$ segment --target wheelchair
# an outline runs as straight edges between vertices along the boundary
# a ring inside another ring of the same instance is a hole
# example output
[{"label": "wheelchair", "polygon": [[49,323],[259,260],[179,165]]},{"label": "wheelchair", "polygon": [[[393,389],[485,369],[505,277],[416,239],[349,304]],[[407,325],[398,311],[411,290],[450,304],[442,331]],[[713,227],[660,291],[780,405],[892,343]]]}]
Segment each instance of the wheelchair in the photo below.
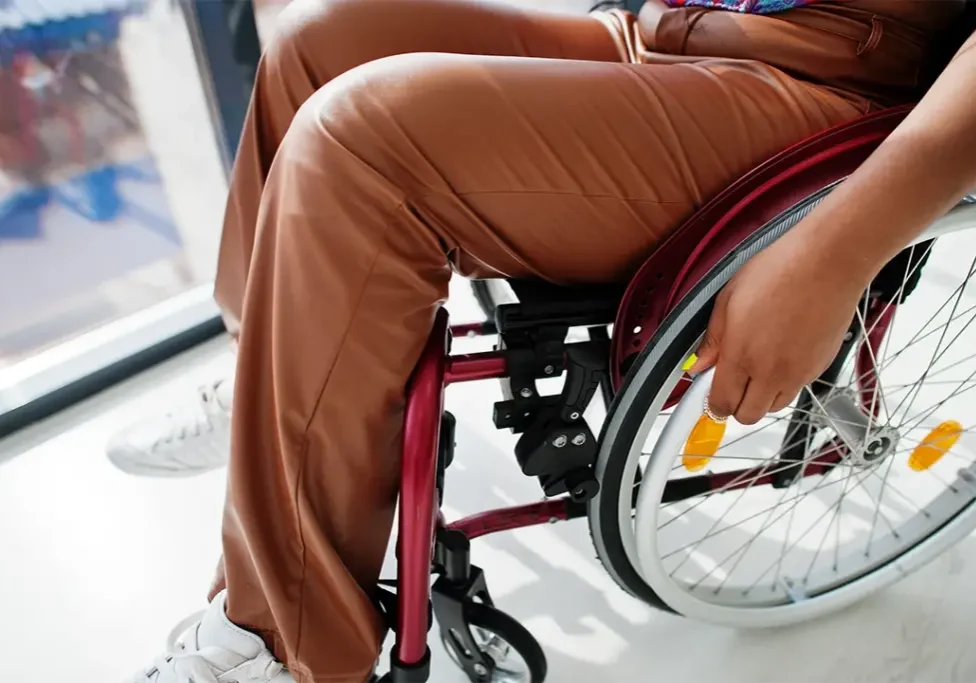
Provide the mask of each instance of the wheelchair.
[{"label": "wheelchair", "polygon": [[[470,541],[499,531],[586,518],[598,558],[620,588],[651,606],[694,619],[739,628],[771,628],[806,621],[847,607],[929,563],[976,529],[976,426],[959,423],[959,400],[976,385],[976,351],[955,343],[976,323],[976,295],[967,285],[976,271],[976,242],[961,233],[976,225],[976,195],[966,198],[887,265],[866,292],[834,363],[786,409],[751,427],[712,421],[703,410],[712,374],[690,377],[686,372],[718,291],[745,262],[799,222],[873,151],[911,109],[901,106],[824,132],[783,152],[726,188],[665,241],[626,285],[562,287],[535,281],[508,281],[502,301],[483,296],[491,320],[452,327],[443,308],[407,389],[397,543],[397,579],[382,589],[379,601],[396,636],[388,674],[373,679],[382,683],[419,683],[430,679],[429,631],[436,625],[446,650],[471,681],[544,681],[548,667],[542,649],[525,628],[494,606],[483,571],[470,562]],[[453,383],[502,379],[504,400],[494,404],[493,425],[519,435],[514,455],[524,475],[538,479],[543,501],[448,521],[440,511],[446,473],[454,458],[456,421],[444,406],[444,389]],[[494,352],[450,355],[452,336],[498,335]],[[600,434],[593,433],[583,415],[598,394],[608,408]],[[540,395],[539,382],[562,377],[563,387],[557,395]],[[954,286],[953,271],[965,272],[965,280]]]}]

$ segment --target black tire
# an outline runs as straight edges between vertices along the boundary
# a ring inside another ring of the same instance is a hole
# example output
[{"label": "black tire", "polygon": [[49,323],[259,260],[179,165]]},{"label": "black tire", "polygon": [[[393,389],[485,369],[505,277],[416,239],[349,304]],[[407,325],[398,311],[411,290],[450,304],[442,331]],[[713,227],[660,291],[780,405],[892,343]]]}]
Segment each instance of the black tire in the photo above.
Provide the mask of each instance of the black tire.
[{"label": "black tire", "polygon": [[[798,203],[759,229],[726,254],[675,308],[632,364],[603,425],[596,471],[601,493],[588,504],[588,518],[591,536],[599,558],[606,569],[620,586],[635,597],[661,610],[674,612],[645,582],[629,559],[622,537],[620,521],[621,495],[632,445],[644,419],[651,412],[661,412],[655,401],[662,403],[666,397],[661,390],[696,345],[704,332],[717,294],[734,273],[748,260],[798,223],[828,194],[831,188],[825,189]],[[634,499],[633,490],[627,494],[629,499]],[[634,479],[627,484],[633,489]]]},{"label": "black tire", "polygon": [[[530,678],[524,683],[544,683],[548,669],[547,659],[540,645],[524,626],[506,613],[482,603],[470,602],[464,605],[465,620],[470,628],[477,628],[497,635],[516,651],[528,667]],[[440,636],[446,650],[454,656],[460,658],[457,648],[452,645],[455,639],[441,628]]]}]

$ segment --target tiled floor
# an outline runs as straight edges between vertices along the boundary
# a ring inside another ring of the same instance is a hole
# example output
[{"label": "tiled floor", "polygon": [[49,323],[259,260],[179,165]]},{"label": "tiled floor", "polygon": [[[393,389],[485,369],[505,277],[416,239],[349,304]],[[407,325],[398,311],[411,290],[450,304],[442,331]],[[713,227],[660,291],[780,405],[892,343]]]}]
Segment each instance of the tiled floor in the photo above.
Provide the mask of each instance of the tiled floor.
[{"label": "tiled floor", "polygon": [[[215,366],[230,367],[226,344],[219,340],[0,444],[0,681],[15,683],[118,683],[157,654],[171,624],[200,607],[218,551],[223,472],[188,480],[137,479],[115,472],[102,456],[105,440],[125,421],[184,397]],[[597,565],[583,522],[496,536],[475,544],[475,562],[485,567],[496,599],[537,635],[548,655],[553,683],[668,681],[672,683],[968,682],[976,680],[976,653],[970,644],[976,600],[972,589],[976,547],[971,540],[903,584],[844,614],[797,628],[751,634],[707,626],[657,612],[626,597]],[[458,461],[449,474],[448,505],[451,515],[538,498],[536,484],[518,474],[511,453],[511,437],[490,428],[490,406],[499,392],[492,382],[455,388],[447,399],[459,417]],[[463,682],[438,645],[435,654],[434,683]],[[458,318],[473,317],[474,306],[464,289],[452,304]]]}]

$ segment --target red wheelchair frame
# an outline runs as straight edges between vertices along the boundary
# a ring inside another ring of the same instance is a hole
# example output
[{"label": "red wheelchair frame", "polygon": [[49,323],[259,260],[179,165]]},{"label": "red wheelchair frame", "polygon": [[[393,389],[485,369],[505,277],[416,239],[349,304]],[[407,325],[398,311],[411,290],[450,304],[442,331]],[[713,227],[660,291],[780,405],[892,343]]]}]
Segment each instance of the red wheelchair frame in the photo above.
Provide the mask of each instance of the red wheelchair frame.
[{"label": "red wheelchair frame", "polygon": [[[397,593],[394,619],[396,640],[390,673],[379,680],[391,683],[418,683],[429,679],[430,653],[426,640],[432,623],[431,576],[435,572],[464,589],[456,599],[470,599],[471,569],[467,554],[469,540],[497,532],[586,516],[586,501],[593,491],[571,494],[528,505],[494,510],[447,523],[439,512],[447,441],[453,446],[453,430],[444,421],[444,388],[450,384],[509,377],[512,358],[508,350],[462,355],[449,354],[450,337],[495,332],[492,322],[449,328],[447,311],[438,312],[434,328],[407,389],[399,509]],[[604,397],[609,399],[624,380],[629,360],[648,343],[667,314],[718,261],[748,235],[790,207],[846,177],[860,165],[911,109],[899,106],[824,132],[787,150],[757,168],[718,195],[661,245],[632,279],[617,307],[607,367],[610,382],[604,384]],[[729,477],[742,476],[742,471],[682,479],[681,491],[672,492],[676,499],[698,495],[729,483]],[[877,346],[884,335],[892,308],[874,311],[872,346]],[[839,460],[841,454],[825,452],[816,466],[806,468],[806,475],[819,474]],[[864,347],[859,354],[859,375],[870,377],[871,353]]]}]

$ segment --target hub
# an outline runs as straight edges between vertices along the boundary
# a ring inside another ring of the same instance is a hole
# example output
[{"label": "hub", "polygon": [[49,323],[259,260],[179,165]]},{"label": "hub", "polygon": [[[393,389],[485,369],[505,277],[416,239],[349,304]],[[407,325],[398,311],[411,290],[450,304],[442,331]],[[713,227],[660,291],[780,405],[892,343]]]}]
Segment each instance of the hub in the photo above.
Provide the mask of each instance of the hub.
[{"label": "hub", "polygon": [[875,465],[896,450],[900,439],[900,433],[892,426],[875,424],[873,419],[862,411],[853,393],[841,391],[828,396],[822,404],[822,415],[823,425],[837,432],[849,451],[847,458],[852,464],[863,466]]}]

